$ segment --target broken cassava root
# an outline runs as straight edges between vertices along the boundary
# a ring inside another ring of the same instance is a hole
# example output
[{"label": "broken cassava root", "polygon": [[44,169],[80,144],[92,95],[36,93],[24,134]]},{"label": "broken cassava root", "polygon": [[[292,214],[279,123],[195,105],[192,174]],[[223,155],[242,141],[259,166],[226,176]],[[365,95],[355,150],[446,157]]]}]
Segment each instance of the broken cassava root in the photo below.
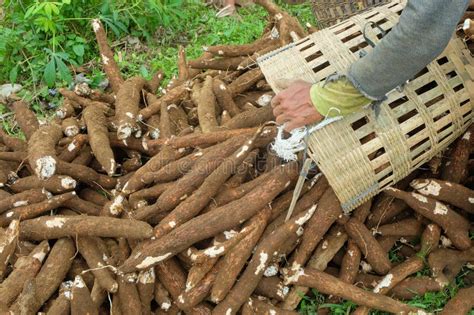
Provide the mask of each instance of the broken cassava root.
[{"label": "broken cassava root", "polygon": [[55,124],[51,124],[46,126],[42,126],[32,134],[28,143],[28,159],[30,166],[34,171],[37,177],[43,180],[47,179],[56,173],[56,169],[57,159],[55,149],[56,143],[61,139],[62,135],[61,127]]}]

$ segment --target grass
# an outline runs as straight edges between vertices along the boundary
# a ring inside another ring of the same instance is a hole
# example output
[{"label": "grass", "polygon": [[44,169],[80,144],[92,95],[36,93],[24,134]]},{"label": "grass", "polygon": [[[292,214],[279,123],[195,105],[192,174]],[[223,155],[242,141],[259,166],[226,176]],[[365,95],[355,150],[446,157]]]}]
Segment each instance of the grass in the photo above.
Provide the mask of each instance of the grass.
[{"label": "grass", "polygon": [[[116,60],[125,78],[139,74],[147,78],[151,77],[155,71],[162,70],[165,74],[164,86],[178,72],[176,63],[179,45],[184,45],[188,59],[196,58],[202,54],[202,47],[219,44],[238,44],[249,43],[260,36],[265,25],[267,13],[260,6],[252,6],[239,9],[239,16],[220,19],[215,17],[216,10],[212,7],[204,5],[200,2],[190,1],[184,5],[179,13],[181,26],[173,28],[158,27],[156,31],[152,36],[140,37],[136,30],[126,37],[116,40],[111,43],[115,53]],[[30,102],[32,108],[41,119],[47,119],[55,108],[61,104],[62,99],[56,92],[56,88],[67,86],[65,82],[58,80],[53,88],[48,88],[45,83],[36,81],[32,78],[42,77],[40,72],[30,76],[27,59],[20,64],[24,68],[18,72],[22,74],[17,81],[23,85],[23,89],[17,94],[21,97]],[[90,30],[91,36],[87,41],[86,51],[92,50],[96,51],[95,58],[83,61],[89,72],[86,77],[91,81],[91,86],[95,88],[104,80],[105,76],[100,66],[100,61],[92,30]],[[280,2],[281,6],[298,18],[303,23],[315,23],[311,10],[310,4],[295,5],[291,6]],[[0,105],[0,119],[3,127],[10,134],[16,136],[22,135],[8,114],[8,108]],[[8,78],[0,78],[0,83],[8,83]],[[109,29],[110,37],[114,37],[113,32]],[[86,37],[84,33],[80,35]]]},{"label": "grass", "polygon": [[[418,296],[406,302],[408,304],[422,309],[428,312],[439,312],[453,296],[454,297],[459,289],[468,286],[473,285],[473,283],[466,283],[465,277],[474,271],[466,268],[459,273],[454,282],[443,290],[438,292],[428,292],[422,296]],[[354,311],[357,307],[357,305],[350,301],[343,301],[342,303],[336,304],[327,303],[325,297],[315,290],[311,290],[311,295],[304,297],[299,306],[298,310],[301,315],[316,315],[319,308],[329,308],[330,314],[339,315],[347,315]],[[426,268],[414,276],[420,276],[429,275],[429,269]],[[387,315],[391,313],[379,311],[371,311],[370,315]],[[468,315],[474,315],[474,310],[471,310]]]}]

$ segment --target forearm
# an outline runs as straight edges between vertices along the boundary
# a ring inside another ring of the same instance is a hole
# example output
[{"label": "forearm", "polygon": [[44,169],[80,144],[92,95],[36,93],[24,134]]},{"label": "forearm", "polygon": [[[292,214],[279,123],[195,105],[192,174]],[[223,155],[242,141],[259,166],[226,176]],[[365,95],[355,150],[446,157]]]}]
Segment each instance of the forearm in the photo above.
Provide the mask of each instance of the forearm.
[{"label": "forearm", "polygon": [[412,78],[443,51],[447,45],[455,29],[456,25],[466,8],[469,0],[432,0],[428,1],[420,0],[409,0],[401,16],[398,24],[378,43],[374,49],[365,56],[352,64],[348,73],[348,79],[365,95],[374,100],[382,100],[388,92]]}]

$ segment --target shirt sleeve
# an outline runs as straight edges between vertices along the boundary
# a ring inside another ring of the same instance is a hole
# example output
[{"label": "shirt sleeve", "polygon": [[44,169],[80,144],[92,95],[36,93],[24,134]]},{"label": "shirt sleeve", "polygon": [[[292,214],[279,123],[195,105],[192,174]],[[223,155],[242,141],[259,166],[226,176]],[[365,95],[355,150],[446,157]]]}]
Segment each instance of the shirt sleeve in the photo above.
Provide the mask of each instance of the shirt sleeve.
[{"label": "shirt sleeve", "polygon": [[325,117],[344,116],[357,111],[363,107],[371,103],[372,101],[359,92],[347,79],[343,77],[335,81],[325,82],[321,82],[313,85],[310,91],[311,100],[319,113]]},{"label": "shirt sleeve", "polygon": [[372,100],[382,100],[388,92],[412,78],[443,51],[448,44],[457,24],[467,7],[469,0],[409,0],[401,15],[399,22],[367,55],[353,63],[349,69],[347,77],[359,91]]}]

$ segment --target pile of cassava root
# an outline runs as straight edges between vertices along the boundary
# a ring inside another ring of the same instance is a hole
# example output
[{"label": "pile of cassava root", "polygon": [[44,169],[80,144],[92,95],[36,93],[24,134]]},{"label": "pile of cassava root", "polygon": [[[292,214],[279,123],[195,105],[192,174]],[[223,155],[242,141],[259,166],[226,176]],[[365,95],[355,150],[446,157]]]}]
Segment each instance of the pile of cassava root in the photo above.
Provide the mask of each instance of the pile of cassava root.
[{"label": "pile of cassava root", "polygon": [[[149,82],[138,76],[123,80],[109,47],[103,25],[97,20],[92,21],[105,71],[110,82],[110,91],[100,92],[80,83],[72,90],[61,90],[64,102],[53,120],[41,126],[25,102],[15,101],[10,106],[27,142],[1,132],[0,159],[0,314],[35,314],[40,311],[49,314],[233,314],[294,314],[303,296],[313,288],[328,296],[329,303],[338,303],[347,298],[359,305],[354,314],[368,314],[371,309],[403,314],[424,312],[402,301],[424,293],[442,290],[453,281],[463,267],[474,262],[474,248],[469,237],[474,210],[472,126],[448,151],[392,188],[348,214],[344,214],[335,195],[324,176],[312,173],[304,186],[291,218],[285,221],[300,167],[298,162],[284,163],[269,149],[276,133],[269,101],[273,94],[254,62],[257,56],[305,35],[307,31],[292,17],[267,0],[258,0],[272,17],[261,38],[247,45],[207,47],[201,59],[186,61],[183,49],[178,56],[179,76],[156,95],[163,74],[157,73]],[[463,288],[446,306],[442,314],[466,314],[474,304],[474,287]],[[388,252],[397,248],[399,259],[391,263]],[[429,268],[429,276],[416,277],[416,272]]]}]

